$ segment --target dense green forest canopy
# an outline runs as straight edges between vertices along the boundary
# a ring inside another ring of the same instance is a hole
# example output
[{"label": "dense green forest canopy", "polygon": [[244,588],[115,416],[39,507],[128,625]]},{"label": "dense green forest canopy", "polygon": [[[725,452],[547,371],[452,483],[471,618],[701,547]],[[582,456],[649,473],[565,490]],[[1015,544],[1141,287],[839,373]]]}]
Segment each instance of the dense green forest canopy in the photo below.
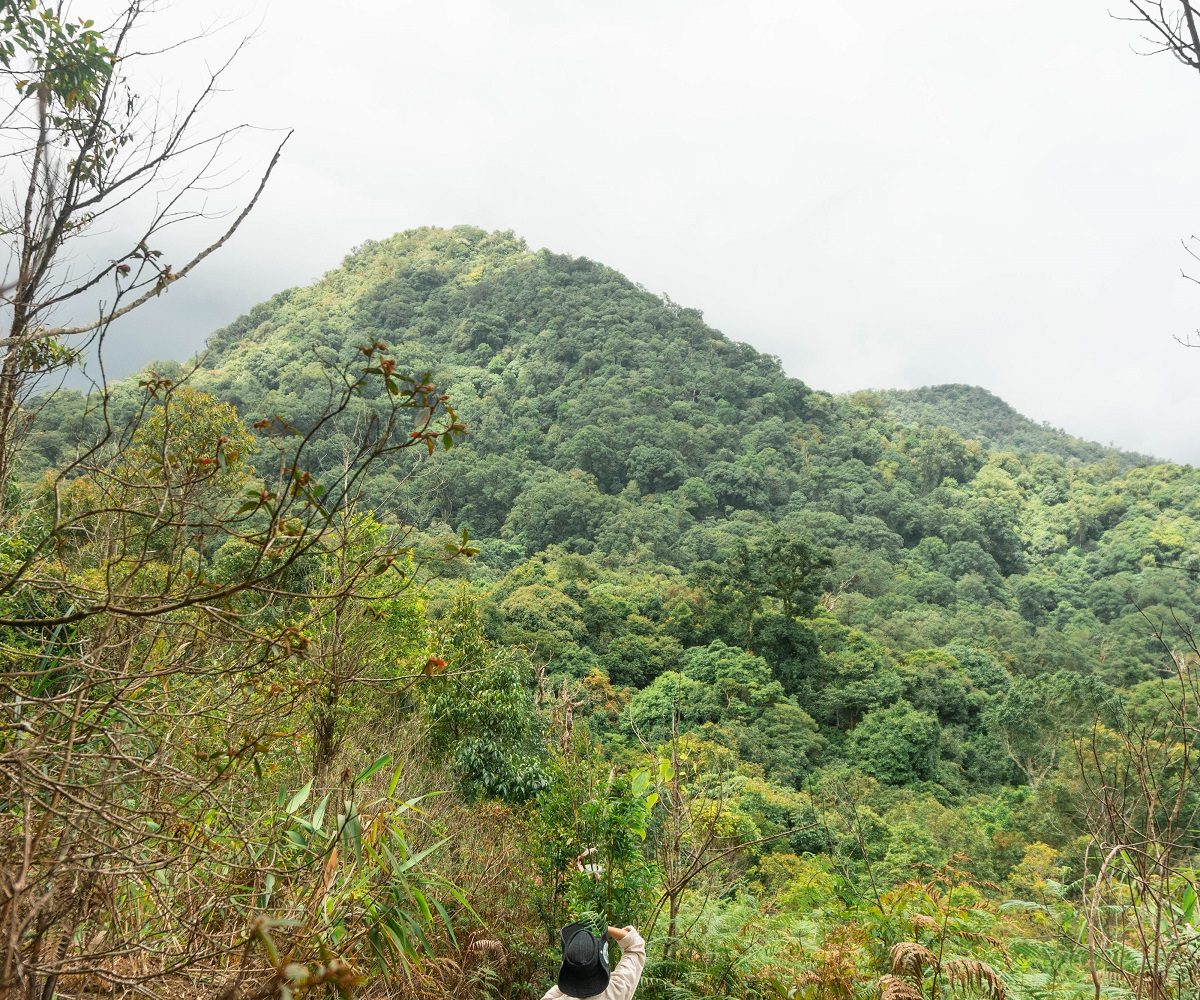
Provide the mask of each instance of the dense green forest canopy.
[{"label": "dense green forest canopy", "polygon": [[[482,547],[473,575],[503,583],[568,554],[585,557],[591,572],[648,573],[696,587],[696,569],[778,533],[826,551],[823,614],[882,643],[895,655],[965,643],[995,659],[1014,677],[1064,669],[1126,686],[1153,675],[1163,656],[1146,623],[1169,612],[1190,623],[1196,614],[1197,472],[1084,443],[1024,420],[984,391],[947,387],[910,394],[830,396],[785,375],[777,361],[706,327],[700,313],[651,294],[602,264],[529,249],[514,235],[460,227],[416,230],[362,246],[314,286],[283,292],[215,334],[191,384],[233,404],[249,420],[281,415],[303,428],[329,397],[328,371],[374,340],[391,346],[401,367],[436,374],[471,431],[454,450],[424,465],[394,463],[373,473],[367,495],[374,505],[428,529],[466,527]],[[64,395],[52,401],[31,442],[30,476],[70,452],[80,401]],[[335,467],[346,442],[335,430],[316,443],[320,462]],[[593,634],[579,647],[604,658],[614,637]],[[715,626],[692,636],[742,640]],[[656,660],[636,675],[648,682],[664,665]],[[178,364],[155,366],[178,375]]]},{"label": "dense green forest canopy", "polygon": [[1042,452],[1084,462],[1096,462],[1112,457],[1127,466],[1156,464],[1153,458],[1084,440],[1043,423],[1038,423],[1022,415],[1004,401],[981,387],[958,384],[930,386],[911,390],[891,390],[880,392],[890,414],[902,423],[945,425],[962,436],[977,440],[991,450],[1029,453]]},{"label": "dense green forest canopy", "polygon": [[[317,476],[335,474],[387,393],[370,384],[333,420],[319,420],[342,389],[335,373],[387,346],[399,370],[430,373],[469,430],[436,456],[408,450],[370,468],[362,499],[382,524],[412,524],[408,546],[427,583],[421,604],[404,611],[426,631],[412,642],[433,677],[448,664],[471,666],[463,683],[432,682],[420,703],[425,735],[466,803],[497,802],[550,846],[532,862],[555,896],[527,903],[548,926],[592,892],[569,875],[580,815],[625,832],[604,842],[624,881],[613,889],[631,919],[649,917],[660,888],[671,920],[659,985],[691,976],[674,952],[680,914],[716,949],[723,921],[753,921],[760,904],[807,947],[822,934],[812,913],[867,907],[883,923],[905,909],[900,888],[920,872],[949,870],[1043,909],[1003,932],[1028,944],[1005,958],[1021,996],[1075,995],[1045,968],[1036,921],[1073,920],[1068,885],[1084,876],[1089,849],[1071,737],[1154,717],[1171,702],[1163,687],[1200,616],[1200,472],[1085,442],[1026,420],[984,390],[951,385],[909,393],[827,394],[783,373],[779,361],[712,330],[697,310],[679,306],[593,261],[532,250],[511,232],[423,228],[362,245],[315,285],[283,291],[216,333],[193,367],[164,361],[147,368],[233,406],[249,425],[319,428],[310,448]],[[679,855],[643,856],[636,844],[656,822],[644,772],[581,805],[562,769],[572,753],[595,753],[655,767],[674,817],[696,802],[718,803],[707,845],[757,845],[733,856],[703,902],[667,877]],[[63,464],[94,434],[98,411],[84,396],[62,392],[43,403],[23,457],[27,484]],[[964,889],[978,905],[965,917],[928,885],[920,905],[962,928],[950,946],[981,954],[1003,918],[977,888]],[[135,409],[149,375],[114,388],[111,410]],[[807,965],[806,995],[849,996],[823,984],[823,958]],[[770,947],[752,975],[776,976]],[[469,549],[473,557],[443,563],[443,547]],[[206,553],[218,571],[229,552]]]}]

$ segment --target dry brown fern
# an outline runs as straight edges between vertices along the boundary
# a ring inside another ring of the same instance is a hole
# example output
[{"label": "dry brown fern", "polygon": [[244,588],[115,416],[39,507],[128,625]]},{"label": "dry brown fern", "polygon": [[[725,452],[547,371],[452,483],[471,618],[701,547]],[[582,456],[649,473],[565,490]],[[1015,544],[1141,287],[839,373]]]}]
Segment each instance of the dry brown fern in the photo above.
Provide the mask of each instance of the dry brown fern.
[{"label": "dry brown fern", "polygon": [[982,993],[994,1000],[1006,1000],[1006,990],[999,976],[993,968],[985,962],[975,959],[955,958],[945,962],[942,968],[952,988]]},{"label": "dry brown fern", "polygon": [[795,987],[796,995],[821,1000],[850,1000],[862,994],[863,989],[870,989],[875,983],[874,976],[868,976],[858,968],[857,961],[862,952],[863,942],[861,928],[842,926],[828,932],[821,947],[810,955],[807,967],[796,974]]},{"label": "dry brown fern", "polygon": [[915,914],[911,916],[911,921],[915,931],[926,930],[936,933],[940,933],[942,929],[940,922],[934,917],[924,914]]},{"label": "dry brown fern", "polygon": [[885,976],[880,979],[879,984],[881,988],[881,1000],[924,1000],[921,991],[911,983],[903,979],[893,976]]},{"label": "dry brown fern", "polygon": [[1142,972],[1115,970],[1100,972],[1100,977],[1103,982],[1139,996],[1154,997],[1163,997],[1168,996],[1167,988],[1164,982],[1164,977]]},{"label": "dry brown fern", "polygon": [[507,955],[503,945],[499,940],[488,938],[480,938],[471,942],[466,949],[469,954],[502,959]]},{"label": "dry brown fern", "polygon": [[959,928],[953,932],[955,936],[964,940],[973,942],[986,944],[993,948],[1003,952],[1005,948],[1004,942],[998,938],[986,933]]},{"label": "dry brown fern", "polygon": [[925,968],[936,966],[937,958],[928,948],[917,942],[903,941],[893,945],[890,951],[890,961],[892,973],[898,975],[907,975],[919,980]]}]

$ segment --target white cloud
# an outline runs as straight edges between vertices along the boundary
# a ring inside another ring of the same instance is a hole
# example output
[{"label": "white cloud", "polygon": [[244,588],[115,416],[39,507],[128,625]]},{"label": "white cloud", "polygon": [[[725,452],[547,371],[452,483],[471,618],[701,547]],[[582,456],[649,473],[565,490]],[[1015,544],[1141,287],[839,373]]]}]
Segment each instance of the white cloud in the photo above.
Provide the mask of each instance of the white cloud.
[{"label": "white cloud", "polygon": [[298,129],[276,180],[243,233],[195,279],[194,292],[176,288],[126,335],[120,361],[188,352],[215,326],[288,284],[308,282],[363,240],[418,225],[463,223],[518,230],[535,245],[590,256],[703,311],[724,333],[782,357],[786,370],[818,388],[901,387],[948,381],[982,384],[1030,415],[1087,437],[1200,463],[1200,441],[1190,427],[1200,399],[1200,357],[1172,341],[1200,326],[1200,290],[1180,280],[1180,238],[1200,228],[1200,197],[1191,175],[1200,151],[1200,83],[1167,58],[1140,58],[1131,50],[1138,31],[1085,0],[1017,0],[983,7],[942,0],[906,5],[874,0],[853,5],[697,0],[624,0],[602,5],[543,0],[441,3],[364,0],[344,10],[311,0],[211,0],[167,10],[156,30],[167,34],[229,12],[263,26],[210,115]]}]

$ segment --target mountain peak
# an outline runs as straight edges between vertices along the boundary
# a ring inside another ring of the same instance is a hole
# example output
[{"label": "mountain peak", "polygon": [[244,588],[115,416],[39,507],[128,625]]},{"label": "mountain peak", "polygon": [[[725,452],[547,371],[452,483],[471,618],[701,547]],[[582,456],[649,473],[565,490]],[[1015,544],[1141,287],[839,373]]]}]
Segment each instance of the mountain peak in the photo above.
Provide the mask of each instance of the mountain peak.
[{"label": "mountain peak", "polygon": [[1080,438],[1045,422],[1039,423],[1021,414],[1007,402],[983,387],[959,383],[948,383],[907,390],[883,390],[875,394],[883,400],[885,409],[898,423],[945,426],[962,436],[979,442],[991,450],[1049,454],[1070,460],[1093,462],[1113,457],[1123,466],[1154,464],[1154,457],[1126,451]]}]

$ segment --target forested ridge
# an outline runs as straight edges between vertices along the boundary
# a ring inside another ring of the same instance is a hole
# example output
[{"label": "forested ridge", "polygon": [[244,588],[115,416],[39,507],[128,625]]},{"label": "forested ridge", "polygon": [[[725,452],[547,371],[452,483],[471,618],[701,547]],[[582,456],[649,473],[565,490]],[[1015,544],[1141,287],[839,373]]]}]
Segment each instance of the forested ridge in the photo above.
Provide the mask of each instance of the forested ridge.
[{"label": "forested ridge", "polygon": [[1084,440],[1043,423],[1038,423],[1018,413],[1013,407],[981,387],[964,385],[939,385],[910,390],[890,390],[881,392],[889,413],[901,422],[945,425],[963,436],[979,441],[991,450],[1007,450],[1029,453],[1041,452],[1087,462],[1100,461],[1112,456],[1124,466],[1157,464],[1153,457],[1130,452]]},{"label": "forested ridge", "polygon": [[[899,651],[969,640],[1019,674],[1064,668],[1122,685],[1142,681],[1161,665],[1161,649],[1146,632],[1146,613],[1195,615],[1197,475],[1193,470],[1079,441],[1025,420],[986,391],[952,388],[833,397],[784,374],[777,360],[706,327],[700,313],[659,298],[596,262],[529,250],[517,236],[463,228],[417,230],[363,246],[314,286],[285,291],[215,334],[188,384],[234,405],[247,421],[281,416],[304,429],[327,404],[330,368],[353,359],[363,343],[387,343],[399,370],[432,372],[470,431],[453,450],[426,462],[389,463],[372,471],[365,494],[379,509],[429,530],[466,528],[481,550],[469,575],[490,585],[540,553],[584,555],[595,568],[627,567],[688,577],[696,565],[727,561],[737,548],[779,535],[803,540],[830,556],[821,580],[828,612]],[[81,400],[63,393],[30,440],[29,477],[68,454]],[[337,467],[347,443],[335,428],[313,443],[315,467]],[[177,377],[184,366],[170,362],[149,367]],[[999,439],[1013,447],[990,449],[980,442]]]},{"label": "forested ridge", "polygon": [[[412,948],[345,949],[357,973],[379,957],[416,962],[411,995],[436,995],[438,961],[453,963],[457,995],[535,997],[553,971],[553,928],[579,911],[642,924],[652,943],[646,997],[922,997],[959,989],[995,997],[1181,996],[1195,958],[1195,901],[1180,874],[1193,866],[1195,791],[1186,783],[1200,567],[1200,472],[1087,442],[1024,419],[991,394],[965,386],[831,396],[785,374],[777,360],[712,330],[699,312],[647,291],[601,263],[531,249],[511,233],[424,228],[362,245],[316,284],[280,293],[215,333],[196,363],[155,362],[111,391],[108,420],[187,407],[193,457],[216,441],[221,474],[253,460],[263,474],[279,436],[302,439],[312,483],[344,479],[373,419],[410,393],[417,415],[453,407],[436,435],[418,423],[416,447],[380,454],[359,479],[348,538],[403,530],[403,545],[377,567],[381,582],[402,567],[406,586],[348,625],[288,611],[319,571],[302,559],[284,587],[223,596],[252,629],[295,628],[278,680],[294,701],[253,750],[230,752],[312,834],[330,822],[308,812],[321,795],[393,776],[388,794],[443,792],[415,834],[438,906],[411,917]],[[95,400],[64,391],[41,401],[20,461],[21,488],[30,497],[95,439],[104,414]],[[195,531],[187,564],[217,590],[249,559],[245,540]],[[1130,848],[1122,864],[1097,867],[1120,822],[1139,824],[1141,851],[1171,860],[1160,872]],[[1135,930],[1150,905],[1175,909],[1156,926],[1171,956],[1141,947]],[[257,518],[256,480],[236,477],[221,487]],[[594,848],[605,878],[579,872],[575,859]],[[367,880],[343,913],[342,935],[371,891]],[[83,474],[70,487],[74,504],[90,489]],[[391,386],[394,372],[417,373],[404,390]],[[1096,792],[1114,774],[1120,801]],[[372,373],[347,393],[345,372]],[[336,982],[326,971],[296,989]],[[1165,992],[1139,992],[1154,975]]]}]

